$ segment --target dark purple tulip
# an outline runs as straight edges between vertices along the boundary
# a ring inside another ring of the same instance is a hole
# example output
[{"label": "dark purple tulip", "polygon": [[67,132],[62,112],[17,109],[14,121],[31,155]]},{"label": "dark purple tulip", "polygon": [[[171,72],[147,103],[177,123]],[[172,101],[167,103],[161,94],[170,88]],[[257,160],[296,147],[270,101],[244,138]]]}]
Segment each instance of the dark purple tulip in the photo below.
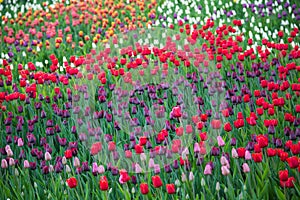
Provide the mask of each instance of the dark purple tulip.
[{"label": "dark purple tulip", "polygon": [[0,148],[0,153],[3,155],[7,155],[5,148]]},{"label": "dark purple tulip", "polygon": [[211,151],[211,155],[214,156],[218,156],[220,153],[220,149],[217,147],[212,147]]},{"label": "dark purple tulip", "polygon": [[111,170],[113,176],[115,176],[119,174],[119,171],[117,167],[112,167]]},{"label": "dark purple tulip", "polygon": [[236,144],[236,138],[232,138],[230,144],[232,145],[230,146],[235,146]]},{"label": "dark purple tulip", "polygon": [[54,135],[55,131],[53,127],[49,127],[47,128],[46,129],[46,134],[47,136]]},{"label": "dark purple tulip", "polygon": [[35,170],[37,166],[36,162],[29,162],[29,165],[31,170]]},{"label": "dark purple tulip", "polygon": [[7,135],[9,136],[6,136],[6,143],[8,144],[12,143],[12,139],[11,135]]},{"label": "dark purple tulip", "polygon": [[44,166],[42,169],[42,173],[44,174],[48,174],[49,172],[49,167],[48,166]]},{"label": "dark purple tulip", "polygon": [[83,171],[90,171],[90,168],[87,161],[86,162],[82,162],[82,166],[81,167]]},{"label": "dark purple tulip", "polygon": [[196,163],[197,166],[203,165],[202,164],[204,160],[204,158],[202,157],[198,157]]},{"label": "dark purple tulip", "polygon": [[174,160],[173,163],[173,167],[174,169],[178,169],[179,167],[179,165],[178,160]]},{"label": "dark purple tulip", "polygon": [[170,164],[166,164],[165,166],[164,164],[164,169],[166,173],[171,173],[172,172],[172,168],[171,168]]},{"label": "dark purple tulip", "polygon": [[282,147],[282,140],[278,138],[277,140],[276,138],[276,144],[275,144],[277,148]]},{"label": "dark purple tulip", "polygon": [[78,146],[78,142],[69,142],[69,148],[76,148],[77,150]]},{"label": "dark purple tulip", "polygon": [[6,134],[11,134],[12,132],[12,127],[10,126],[6,126]]},{"label": "dark purple tulip", "polygon": [[37,143],[36,142],[36,139],[34,135],[30,133],[31,134],[27,134],[27,137],[26,135],[28,142],[28,143],[33,144]]}]

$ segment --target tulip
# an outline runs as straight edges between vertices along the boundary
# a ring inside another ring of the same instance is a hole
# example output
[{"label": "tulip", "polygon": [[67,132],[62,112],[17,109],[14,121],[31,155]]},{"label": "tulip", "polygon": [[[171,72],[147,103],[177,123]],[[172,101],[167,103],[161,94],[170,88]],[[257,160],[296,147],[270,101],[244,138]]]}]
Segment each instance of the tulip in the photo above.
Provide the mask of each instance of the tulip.
[{"label": "tulip", "polygon": [[162,186],[162,182],[160,177],[157,175],[153,176],[152,177],[152,183],[154,187],[154,188],[158,188]]},{"label": "tulip", "polygon": [[223,175],[226,176],[230,174],[230,171],[227,166],[222,166],[221,169]]},{"label": "tulip", "polygon": [[5,169],[8,168],[8,164],[6,160],[4,159],[2,159],[1,162],[1,168]]},{"label": "tulip", "polygon": [[143,195],[145,195],[149,193],[149,188],[147,183],[141,183],[140,186],[140,190]]},{"label": "tulip", "polygon": [[252,159],[251,154],[247,149],[245,152],[245,160],[251,160]]},{"label": "tulip", "polygon": [[168,194],[172,194],[176,193],[175,186],[174,184],[166,184],[166,189]]},{"label": "tulip", "polygon": [[45,160],[48,161],[52,159],[51,154],[48,152],[46,152],[45,155]]},{"label": "tulip", "polygon": [[104,191],[108,190],[109,184],[108,186],[108,181],[106,177],[107,176],[102,176],[100,179],[99,184],[100,190]]},{"label": "tulip", "polygon": [[75,188],[77,185],[77,179],[74,177],[72,177],[66,180],[67,185],[71,188]]},{"label": "tulip", "polygon": [[244,174],[245,173],[251,172],[250,171],[250,169],[247,163],[244,163],[242,166]]},{"label": "tulip", "polygon": [[211,175],[212,173],[212,169],[211,165],[207,164],[205,167],[204,171],[204,175]]}]

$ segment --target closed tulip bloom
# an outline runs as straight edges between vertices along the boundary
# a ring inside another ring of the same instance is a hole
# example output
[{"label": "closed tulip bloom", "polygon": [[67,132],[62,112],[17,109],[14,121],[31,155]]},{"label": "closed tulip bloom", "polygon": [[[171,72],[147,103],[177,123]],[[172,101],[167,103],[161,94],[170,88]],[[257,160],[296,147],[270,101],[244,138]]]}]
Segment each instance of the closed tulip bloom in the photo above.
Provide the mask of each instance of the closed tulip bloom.
[{"label": "closed tulip bloom", "polygon": [[224,156],[222,156],[220,160],[221,161],[221,165],[224,165],[222,166],[227,165],[225,166],[229,165],[229,163],[226,157]]},{"label": "closed tulip bloom", "polygon": [[225,145],[225,143],[221,136],[217,136],[217,138],[218,146],[221,147]]},{"label": "closed tulip bloom", "polygon": [[23,139],[22,138],[18,138],[17,143],[18,147],[22,147],[24,144]]},{"label": "closed tulip bloom", "polygon": [[99,174],[103,174],[105,171],[105,169],[103,165],[100,165],[98,168],[98,172]]},{"label": "closed tulip bloom", "polygon": [[156,175],[154,176],[152,176],[152,183],[154,187],[154,188],[158,188],[162,186],[162,182],[160,176]]},{"label": "closed tulip bloom", "polygon": [[288,179],[288,175],[289,177],[288,172],[288,170],[282,170],[278,172],[280,181],[287,181]]},{"label": "closed tulip bloom", "polygon": [[77,185],[77,179],[74,177],[72,177],[66,180],[67,185],[71,188],[75,188]]},{"label": "closed tulip bloom", "polygon": [[245,155],[245,160],[251,160],[252,159],[251,154],[248,150],[246,150]]},{"label": "closed tulip bloom", "polygon": [[247,163],[244,163],[242,166],[244,174],[245,173],[251,172],[250,171],[250,169]]},{"label": "closed tulip bloom", "polygon": [[231,152],[231,156],[234,158],[238,158],[238,154],[235,148],[232,148]]},{"label": "closed tulip bloom", "polygon": [[4,169],[8,168],[8,164],[6,160],[4,159],[2,159],[1,162],[1,168]]},{"label": "closed tulip bloom", "polygon": [[9,166],[14,166],[15,164],[15,160],[13,158],[9,158]]},{"label": "closed tulip bloom", "polygon": [[52,159],[51,154],[48,152],[46,152],[44,158],[45,156],[45,160],[48,161]]},{"label": "closed tulip bloom", "polygon": [[30,164],[29,164],[28,160],[24,160],[23,164],[24,168],[30,168]]},{"label": "closed tulip bloom", "polygon": [[194,179],[194,175],[192,171],[189,173],[189,181],[195,180]]},{"label": "closed tulip bloom", "polygon": [[230,174],[230,171],[227,166],[222,166],[221,169],[223,175],[226,176]]},{"label": "closed tulip bloom", "polygon": [[207,164],[205,167],[204,171],[204,175],[211,175],[212,173],[212,169],[211,165]]},{"label": "closed tulip bloom", "polygon": [[73,161],[73,166],[76,167],[80,167],[80,161],[78,157],[75,157]]},{"label": "closed tulip bloom", "polygon": [[65,168],[66,173],[70,173],[71,171],[71,169],[69,165],[66,165]]},{"label": "closed tulip bloom", "polygon": [[7,155],[8,157],[12,157],[13,155],[13,151],[10,149],[7,150]]},{"label": "closed tulip bloom", "polygon": [[104,191],[108,190],[109,184],[108,186],[108,181],[106,177],[107,176],[102,176],[100,179],[99,184],[100,190]]},{"label": "closed tulip bloom", "polygon": [[149,188],[147,183],[141,183],[140,186],[140,190],[143,195],[145,195],[149,193]]},{"label": "closed tulip bloom", "polygon": [[172,194],[176,193],[175,186],[174,184],[166,184],[166,189],[168,194]]}]

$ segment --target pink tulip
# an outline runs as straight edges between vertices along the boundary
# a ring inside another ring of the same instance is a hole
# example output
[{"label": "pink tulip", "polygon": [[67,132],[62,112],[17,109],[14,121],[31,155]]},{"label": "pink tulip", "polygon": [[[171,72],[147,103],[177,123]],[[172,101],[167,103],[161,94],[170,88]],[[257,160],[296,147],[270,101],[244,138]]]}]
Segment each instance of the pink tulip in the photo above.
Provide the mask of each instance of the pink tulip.
[{"label": "pink tulip", "polygon": [[140,165],[136,163],[135,166],[135,173],[139,173],[137,174],[142,173],[142,169]]},{"label": "pink tulip", "polygon": [[22,138],[18,138],[17,143],[18,147],[22,147],[24,144],[23,139]]},{"label": "pink tulip", "polygon": [[200,151],[200,147],[199,143],[196,142],[194,145],[194,151],[195,153],[199,153]]},{"label": "pink tulip", "polygon": [[15,162],[13,158],[9,158],[9,164],[10,166],[14,166],[15,164]]},{"label": "pink tulip", "polygon": [[45,155],[45,160],[48,161],[52,159],[51,154],[48,152],[46,152]]},{"label": "pink tulip", "polygon": [[78,157],[75,157],[73,162],[73,166],[76,167],[80,167],[80,159],[79,161]]},{"label": "pink tulip", "polygon": [[212,173],[212,169],[211,165],[207,164],[205,167],[204,171],[204,175],[211,175]]},{"label": "pink tulip", "polygon": [[247,150],[246,149],[245,156],[245,160],[251,160],[252,158],[251,153]]},{"label": "pink tulip", "polygon": [[245,173],[251,172],[250,171],[250,169],[247,163],[244,163],[242,166],[244,174]]},{"label": "pink tulip", "polygon": [[221,169],[223,175],[226,176],[230,174],[230,171],[227,166],[222,166]]},{"label": "pink tulip", "polygon": [[238,158],[238,154],[235,148],[232,148],[232,149],[231,153],[233,158]]},{"label": "pink tulip", "polygon": [[154,168],[155,164],[154,160],[151,158],[149,160],[149,166],[148,164],[149,168]]},{"label": "pink tulip", "polygon": [[154,167],[154,173],[158,174],[159,172],[160,174],[160,165],[159,164],[155,164]]},{"label": "pink tulip", "polygon": [[224,147],[225,143],[221,136],[218,136],[217,138],[218,146],[222,147],[223,145]]},{"label": "pink tulip", "polygon": [[23,164],[24,168],[29,168],[30,166],[29,162],[27,161],[29,160],[24,160]]},{"label": "pink tulip", "polygon": [[5,169],[8,168],[8,164],[6,160],[4,159],[2,159],[1,164],[1,168]]},{"label": "pink tulip", "polygon": [[226,166],[230,164],[229,163],[226,157],[224,156],[222,156],[221,159],[221,164],[222,166]]},{"label": "pink tulip", "polygon": [[98,172],[99,174],[103,174],[105,171],[105,169],[103,165],[100,165],[98,168]]},{"label": "pink tulip", "polygon": [[8,157],[12,157],[13,155],[13,153],[11,149],[8,149],[7,151],[7,155]]}]

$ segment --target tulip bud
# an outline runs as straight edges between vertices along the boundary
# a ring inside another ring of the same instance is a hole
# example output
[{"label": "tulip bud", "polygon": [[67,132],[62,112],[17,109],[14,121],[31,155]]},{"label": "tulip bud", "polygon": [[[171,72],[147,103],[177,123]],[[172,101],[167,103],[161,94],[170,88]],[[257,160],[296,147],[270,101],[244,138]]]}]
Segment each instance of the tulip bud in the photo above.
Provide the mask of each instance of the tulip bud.
[{"label": "tulip bud", "polygon": [[8,168],[8,164],[6,160],[4,159],[2,159],[1,164],[1,168],[5,169]]},{"label": "tulip bud", "polygon": [[45,155],[45,159],[46,161],[50,161],[52,158],[50,153],[48,152],[46,152]]}]

